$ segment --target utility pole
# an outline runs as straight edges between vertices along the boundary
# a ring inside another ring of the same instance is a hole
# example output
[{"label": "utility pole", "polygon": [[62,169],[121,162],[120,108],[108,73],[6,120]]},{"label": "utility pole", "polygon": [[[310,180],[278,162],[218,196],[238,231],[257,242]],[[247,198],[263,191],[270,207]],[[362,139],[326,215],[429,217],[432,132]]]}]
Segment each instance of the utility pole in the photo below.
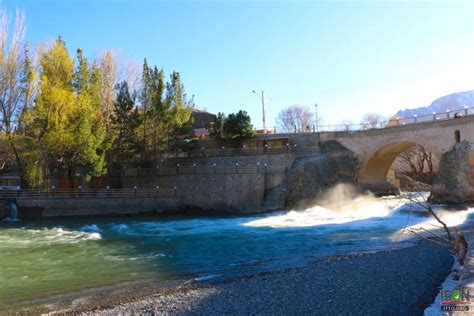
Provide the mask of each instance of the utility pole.
[{"label": "utility pole", "polygon": [[257,94],[255,90],[251,91],[258,96],[261,100],[262,106],[262,111],[263,117],[262,116],[263,125],[263,129],[265,135],[266,133],[265,114],[265,104],[264,97],[264,93],[263,89],[261,92],[261,96]]},{"label": "utility pole", "polygon": [[316,132],[319,132],[318,127],[318,112],[317,110],[318,106],[315,102],[314,107],[315,105],[315,124]]}]

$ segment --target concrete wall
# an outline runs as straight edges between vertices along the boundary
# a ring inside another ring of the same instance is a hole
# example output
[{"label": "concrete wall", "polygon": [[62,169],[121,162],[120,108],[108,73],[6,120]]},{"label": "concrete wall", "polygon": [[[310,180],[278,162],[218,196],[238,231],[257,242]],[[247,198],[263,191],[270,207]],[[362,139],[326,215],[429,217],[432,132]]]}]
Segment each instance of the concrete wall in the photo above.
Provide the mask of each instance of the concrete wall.
[{"label": "concrete wall", "polygon": [[[131,172],[123,178],[123,187],[128,188],[154,188],[158,186],[162,188],[177,188],[176,192],[182,199],[182,205],[185,207],[212,210],[252,212],[261,212],[266,192],[276,187],[284,181],[286,173],[286,169],[290,169],[296,157],[294,153],[286,154],[254,155],[184,158],[178,159],[182,169],[191,166],[195,163],[200,167],[208,167],[203,169],[197,169],[196,175],[191,173],[182,174],[162,175],[151,172],[143,172],[139,173]],[[212,167],[215,162],[217,166],[215,174]],[[256,167],[257,162],[261,163],[260,168]],[[266,174],[264,164],[268,165]],[[171,171],[176,171],[176,167],[172,167]],[[238,162],[239,166],[234,165]]]},{"label": "concrete wall", "polygon": [[50,197],[46,198],[18,198],[17,202],[20,218],[27,218],[29,214],[21,214],[32,209],[40,210],[42,217],[82,216],[91,215],[106,215],[129,214],[135,214],[156,212],[175,211],[181,208],[182,202],[180,197],[161,197],[157,198],[151,197],[103,198],[73,198]]}]

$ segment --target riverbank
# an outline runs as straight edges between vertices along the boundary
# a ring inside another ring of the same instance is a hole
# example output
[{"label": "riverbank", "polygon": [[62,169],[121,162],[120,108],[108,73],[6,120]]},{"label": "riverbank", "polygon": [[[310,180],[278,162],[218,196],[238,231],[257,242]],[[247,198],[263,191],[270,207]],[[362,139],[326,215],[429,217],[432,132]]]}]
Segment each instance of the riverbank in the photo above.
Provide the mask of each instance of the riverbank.
[{"label": "riverbank", "polygon": [[389,250],[375,253],[344,256],[333,256],[313,263],[306,267],[262,274],[221,283],[195,284],[183,284],[174,288],[146,289],[146,294],[120,292],[120,295],[112,295],[101,301],[97,301],[98,297],[88,302],[76,300],[75,306],[59,311],[59,314],[80,313],[88,315],[147,314],[191,315],[254,314],[310,314],[316,311],[320,314],[346,314],[351,313],[368,315],[393,314],[413,315],[422,313],[425,307],[432,303],[439,291],[439,287],[451,269],[453,259],[446,249],[430,243],[422,242],[413,247],[396,250]]}]

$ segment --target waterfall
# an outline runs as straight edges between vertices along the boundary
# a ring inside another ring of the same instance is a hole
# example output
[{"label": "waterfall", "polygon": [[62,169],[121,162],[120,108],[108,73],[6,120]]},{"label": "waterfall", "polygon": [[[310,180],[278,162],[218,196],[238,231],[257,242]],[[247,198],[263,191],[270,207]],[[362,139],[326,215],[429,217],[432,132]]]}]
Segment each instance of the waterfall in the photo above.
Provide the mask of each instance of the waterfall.
[{"label": "waterfall", "polygon": [[19,220],[18,219],[18,211],[16,203],[13,202],[9,204],[9,211],[8,220],[15,221]]}]

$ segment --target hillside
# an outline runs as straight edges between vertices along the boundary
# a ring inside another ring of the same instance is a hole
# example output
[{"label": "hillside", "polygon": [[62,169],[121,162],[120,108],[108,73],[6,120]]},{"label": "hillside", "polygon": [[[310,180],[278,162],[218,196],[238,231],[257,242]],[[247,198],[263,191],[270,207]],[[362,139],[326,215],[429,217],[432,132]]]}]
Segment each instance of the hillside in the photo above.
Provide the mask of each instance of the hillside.
[{"label": "hillside", "polygon": [[474,90],[468,90],[470,91],[459,92],[447,95],[439,98],[435,100],[428,106],[411,109],[407,109],[399,111],[393,117],[408,118],[416,116],[414,115],[421,116],[428,115],[432,115],[433,112],[440,113],[446,112],[446,110],[454,111],[464,109],[464,107],[474,107]]}]

